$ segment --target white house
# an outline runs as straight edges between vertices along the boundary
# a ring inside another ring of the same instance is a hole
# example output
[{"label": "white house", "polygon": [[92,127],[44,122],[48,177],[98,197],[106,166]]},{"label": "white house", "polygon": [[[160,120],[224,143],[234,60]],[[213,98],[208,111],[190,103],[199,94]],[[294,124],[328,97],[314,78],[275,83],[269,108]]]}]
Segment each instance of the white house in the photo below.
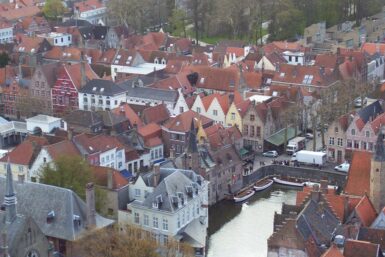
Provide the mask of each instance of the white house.
[{"label": "white house", "polygon": [[108,80],[96,79],[90,81],[83,87],[79,91],[78,97],[79,109],[82,110],[110,110],[119,107],[121,103],[126,102],[126,90],[121,87],[113,82]]},{"label": "white house", "polygon": [[116,80],[119,74],[123,74],[127,75],[132,74],[143,75],[147,75],[155,71],[162,70],[166,68],[166,64],[161,62],[162,63],[149,63],[144,60],[140,53],[135,50],[131,50],[119,49],[116,53],[112,62],[111,67],[111,76],[114,81]]},{"label": "white house", "polygon": [[368,61],[367,66],[367,80],[370,82],[377,80],[383,80],[384,76],[385,64],[384,56],[383,56],[378,53],[373,54],[375,55],[370,56],[370,61]]},{"label": "white house", "polygon": [[230,105],[229,94],[223,94],[215,93],[201,98],[200,99],[199,94],[196,98],[192,107],[192,110],[209,118],[220,124],[225,125],[226,115]]},{"label": "white house", "polygon": [[196,256],[204,256],[206,244],[208,221],[208,210],[207,206],[208,192],[208,182],[204,180],[201,176],[190,170],[168,169],[162,168],[157,164],[152,172],[149,172],[138,177],[136,181],[129,185],[129,194],[130,201],[127,205],[127,210],[120,210],[118,214],[118,221],[120,225],[128,224],[135,225],[151,233],[153,239],[162,244],[168,243],[171,238],[178,241],[182,241],[192,246],[195,250]]},{"label": "white house", "polygon": [[191,110],[192,110],[199,114],[206,116],[206,110],[203,104],[202,99],[200,96],[201,95],[197,95],[194,102],[192,108],[191,106]]},{"label": "white house", "polygon": [[184,96],[183,95],[182,90],[180,87],[178,90],[178,96],[177,100],[173,109],[172,115],[176,116],[180,114],[189,110],[189,108],[187,104]]},{"label": "white house", "polygon": [[74,11],[76,18],[90,22],[92,24],[106,25],[107,13],[107,9],[105,5],[102,3],[105,1],[93,0],[88,0],[84,1],[78,2],[74,4]]},{"label": "white house", "polygon": [[298,52],[286,51],[282,53],[282,55],[286,60],[288,64],[293,65],[304,65],[305,63],[305,56],[304,52]]},{"label": "white house", "polygon": [[13,26],[12,24],[5,21],[1,21],[3,22],[0,22],[0,43],[4,44],[5,43],[12,43],[13,41],[14,34],[13,33]]},{"label": "white house", "polygon": [[44,34],[39,34],[38,37],[41,37],[47,39],[47,40],[51,45],[56,46],[68,46],[72,45],[72,35],[68,33],[63,33],[52,32]]},{"label": "white house", "polygon": [[26,123],[28,132],[32,133],[40,132],[36,130],[40,129],[42,133],[50,133],[53,129],[57,128],[61,128],[62,120],[63,119],[51,116],[39,114],[39,115],[29,118],[26,119]]}]

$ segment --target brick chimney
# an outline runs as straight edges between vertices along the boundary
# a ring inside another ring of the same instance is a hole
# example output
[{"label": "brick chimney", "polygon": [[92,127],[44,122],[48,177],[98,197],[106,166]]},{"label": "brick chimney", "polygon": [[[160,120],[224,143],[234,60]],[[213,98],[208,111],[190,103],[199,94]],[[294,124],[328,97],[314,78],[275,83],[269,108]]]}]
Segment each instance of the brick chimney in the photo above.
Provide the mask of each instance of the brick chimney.
[{"label": "brick chimney", "polygon": [[326,180],[321,180],[320,183],[320,189],[322,193],[327,194],[328,192],[328,181]]},{"label": "brick chimney", "polygon": [[67,133],[67,137],[69,141],[72,141],[73,137],[73,129],[71,126],[69,129],[68,127]]},{"label": "brick chimney", "polygon": [[95,197],[94,184],[92,183],[88,183],[86,186],[86,212],[87,218],[86,222],[87,228],[93,228],[95,225],[96,227],[96,220],[95,201]]},{"label": "brick chimney", "polygon": [[107,174],[107,185],[108,189],[113,189],[113,171],[110,169],[108,169]]},{"label": "brick chimney", "polygon": [[153,186],[156,187],[158,186],[160,178],[160,166],[159,164],[155,164],[153,170]]},{"label": "brick chimney", "polygon": [[311,192],[311,200],[316,201],[314,202],[319,202],[320,198],[320,197],[319,185],[317,184],[315,184],[314,183],[313,188]]}]

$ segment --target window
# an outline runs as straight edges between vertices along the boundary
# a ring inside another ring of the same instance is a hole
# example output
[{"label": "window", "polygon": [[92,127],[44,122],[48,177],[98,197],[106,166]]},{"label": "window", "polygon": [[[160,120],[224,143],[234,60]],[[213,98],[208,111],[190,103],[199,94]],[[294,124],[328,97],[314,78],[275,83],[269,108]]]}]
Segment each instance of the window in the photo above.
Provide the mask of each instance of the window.
[{"label": "window", "polygon": [[336,128],[334,130],[337,135],[338,133],[338,127],[334,127]]},{"label": "window", "polygon": [[260,138],[261,136],[261,127],[258,126],[257,129],[256,136]]},{"label": "window", "polygon": [[201,113],[201,108],[199,107],[197,107],[196,110],[197,113]]},{"label": "window", "polygon": [[157,217],[153,217],[153,226],[154,228],[158,228],[158,218]]},{"label": "window", "polygon": [[355,129],[352,129],[351,131],[351,135],[355,135]]},{"label": "window", "polygon": [[168,236],[167,235],[163,235],[163,243],[164,245],[168,245]]},{"label": "window", "polygon": [[135,212],[134,215],[134,222],[137,224],[139,224],[140,220],[139,215],[140,214]]},{"label": "window", "polygon": [[46,157],[44,157],[43,160],[44,163],[48,162],[47,161]]},{"label": "window", "polygon": [[218,115],[218,111],[217,110],[213,110],[213,115],[216,116]]},{"label": "window", "polygon": [[354,148],[357,149],[359,148],[359,141],[355,140],[354,141]]},{"label": "window", "polygon": [[371,151],[373,150],[373,143],[369,142],[368,146],[368,150]]},{"label": "window", "polygon": [[254,121],[255,119],[255,115],[250,115],[250,121]]},{"label": "window", "polygon": [[139,189],[135,189],[135,197],[140,197],[141,195],[141,190]]},{"label": "window", "polygon": [[179,112],[182,113],[184,112],[184,108],[183,107],[179,107]]},{"label": "window", "polygon": [[362,141],[361,146],[363,150],[367,150],[367,142]]},{"label": "window", "polygon": [[21,165],[18,166],[18,171],[21,172],[23,172],[23,166]]},{"label": "window", "polygon": [[329,140],[329,145],[334,145],[334,137],[330,137]]},{"label": "window", "polygon": [[231,120],[235,120],[235,113],[231,113]]},{"label": "window", "polygon": [[254,126],[250,126],[250,137],[254,137],[254,132],[255,134],[254,127]]},{"label": "window", "polygon": [[164,218],[163,219],[163,230],[168,231],[168,220]]},{"label": "window", "polygon": [[347,146],[348,148],[352,148],[352,141],[351,140],[347,140]]},{"label": "window", "polygon": [[144,226],[149,226],[149,216],[148,215],[144,214]]},{"label": "window", "polygon": [[368,139],[370,136],[370,131],[365,131],[365,135]]},{"label": "window", "polygon": [[244,132],[244,136],[247,136],[248,134],[248,125],[244,125],[244,129],[243,127]]},{"label": "window", "polygon": [[337,145],[342,147],[343,145],[343,139],[342,138],[338,138],[337,141]]}]

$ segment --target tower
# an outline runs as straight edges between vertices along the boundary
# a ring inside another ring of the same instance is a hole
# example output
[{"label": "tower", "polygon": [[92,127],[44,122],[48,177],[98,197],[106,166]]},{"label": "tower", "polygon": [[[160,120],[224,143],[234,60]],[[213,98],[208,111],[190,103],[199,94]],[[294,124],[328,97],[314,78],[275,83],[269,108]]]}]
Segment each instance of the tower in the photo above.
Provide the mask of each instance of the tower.
[{"label": "tower", "polygon": [[184,168],[187,169],[191,169],[195,171],[195,172],[199,172],[200,164],[199,152],[198,149],[196,136],[196,132],[194,124],[194,119],[196,118],[193,118],[191,122],[191,126],[188,137],[188,144],[185,151],[184,157]]},{"label": "tower", "polygon": [[381,127],[379,132],[376,144],[374,153],[371,161],[370,180],[370,199],[378,212],[380,212],[385,205],[385,187],[382,185],[385,185],[385,156],[384,135]]},{"label": "tower", "polygon": [[6,215],[5,222],[9,224],[13,222],[16,218],[16,205],[17,201],[16,200],[16,196],[14,191],[12,173],[9,161],[8,162],[7,166],[6,183],[6,188],[4,200],[5,209]]}]

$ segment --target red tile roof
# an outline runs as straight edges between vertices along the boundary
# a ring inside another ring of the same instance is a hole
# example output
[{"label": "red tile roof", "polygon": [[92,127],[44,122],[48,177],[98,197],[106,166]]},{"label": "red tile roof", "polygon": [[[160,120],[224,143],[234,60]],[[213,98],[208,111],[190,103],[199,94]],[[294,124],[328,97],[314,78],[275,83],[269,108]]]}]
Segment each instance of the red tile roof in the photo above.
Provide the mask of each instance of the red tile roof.
[{"label": "red tile roof", "polygon": [[365,52],[371,55],[375,54],[376,53],[382,53],[380,54],[385,55],[385,44],[383,43],[372,43],[366,42],[368,43],[364,43],[361,48],[361,51]]},{"label": "red tile roof", "polygon": [[362,196],[370,192],[370,178],[371,158],[372,154],[368,152],[359,151],[355,151],[353,154],[352,162],[351,162],[346,185],[345,188],[345,194],[351,195]]},{"label": "red tile roof", "polygon": [[335,244],[331,244],[333,245],[320,257],[344,257],[344,256],[339,249]]},{"label": "red tile roof", "polygon": [[149,138],[145,140],[145,143],[146,147],[153,147],[158,146],[164,143],[162,141],[159,137],[151,137],[153,138]]},{"label": "red tile roof", "polygon": [[74,137],[74,142],[78,143],[77,144],[77,145],[81,145],[84,150],[90,153],[101,152],[105,152],[114,148],[120,149],[124,149],[124,146],[116,137],[102,134],[94,136],[92,135],[81,134]]},{"label": "red tile roof", "polygon": [[148,124],[138,128],[138,132],[144,139],[151,138],[157,136],[161,136],[161,128],[158,124],[154,123],[149,123],[151,124]]},{"label": "red tile roof", "polygon": [[355,211],[361,222],[364,227],[370,227],[370,226],[376,218],[377,217],[377,213],[372,203],[368,197],[367,195],[366,195],[362,197],[360,201],[355,208]]},{"label": "red tile roof", "polygon": [[344,246],[344,251],[343,253],[344,257],[378,257],[379,255],[380,249],[378,244],[373,244],[369,242],[347,239]]},{"label": "red tile roof", "polygon": [[376,132],[376,135],[383,124],[385,124],[385,113],[383,113],[379,115],[370,123],[372,124],[370,124],[375,134]]},{"label": "red tile roof", "polygon": [[36,16],[41,12],[39,8],[36,6],[28,6],[26,7],[25,7],[14,9],[1,10],[0,13],[0,17],[2,17],[10,21],[15,20],[26,17],[35,16]]},{"label": "red tile roof", "polygon": [[0,162],[7,162],[9,157],[9,162],[12,164],[26,165],[30,165],[31,163],[37,155],[43,145],[48,145],[48,141],[47,139],[43,137],[29,136],[27,139],[13,149],[11,152],[0,159]]},{"label": "red tile roof", "polygon": [[53,160],[57,160],[60,156],[69,155],[75,156],[80,154],[79,150],[76,147],[73,142],[68,140],[66,140],[53,144],[42,147],[45,148],[52,158]]},{"label": "red tile roof", "polygon": [[[81,87],[81,64],[79,63],[75,63],[77,64],[70,64],[72,65],[67,64],[62,67],[61,69],[64,69],[65,71],[70,77],[74,84],[77,89],[80,89]],[[85,73],[88,80],[96,79],[100,79],[98,75],[94,72],[88,62],[85,62]]]},{"label": "red tile roof", "polygon": [[112,188],[110,189],[118,189],[128,185],[128,181],[121,175],[119,171],[116,170],[109,167],[95,166],[91,166],[91,170],[95,179],[97,185],[105,187],[108,187],[108,173],[111,172],[112,174]]},{"label": "red tile roof", "polygon": [[146,124],[153,123],[161,124],[166,121],[170,118],[170,114],[165,104],[159,104],[161,105],[153,106],[149,107],[143,110],[142,115],[143,120]]},{"label": "red tile roof", "polygon": [[212,120],[191,110],[188,111],[183,113],[178,115],[178,116],[171,118],[170,119],[164,126],[167,129],[171,131],[186,132],[190,131],[191,126],[191,122],[194,122],[195,128],[197,128],[198,122],[199,120],[204,128],[207,124],[212,122]]},{"label": "red tile roof", "polygon": [[75,9],[77,9],[81,12],[84,12],[96,9],[103,8],[104,6],[102,3],[102,1],[96,0],[85,0],[85,1],[74,3]]},{"label": "red tile roof", "polygon": [[236,57],[243,57],[245,55],[245,51],[244,48],[238,47],[227,47],[226,50],[226,54],[235,54]]},{"label": "red tile roof", "polygon": [[130,106],[130,105],[126,103],[122,103],[119,107],[112,109],[112,112],[115,114],[120,115],[124,115],[129,121],[132,126],[136,126],[135,125],[139,127],[143,125],[143,123],[139,116],[136,113]]}]

